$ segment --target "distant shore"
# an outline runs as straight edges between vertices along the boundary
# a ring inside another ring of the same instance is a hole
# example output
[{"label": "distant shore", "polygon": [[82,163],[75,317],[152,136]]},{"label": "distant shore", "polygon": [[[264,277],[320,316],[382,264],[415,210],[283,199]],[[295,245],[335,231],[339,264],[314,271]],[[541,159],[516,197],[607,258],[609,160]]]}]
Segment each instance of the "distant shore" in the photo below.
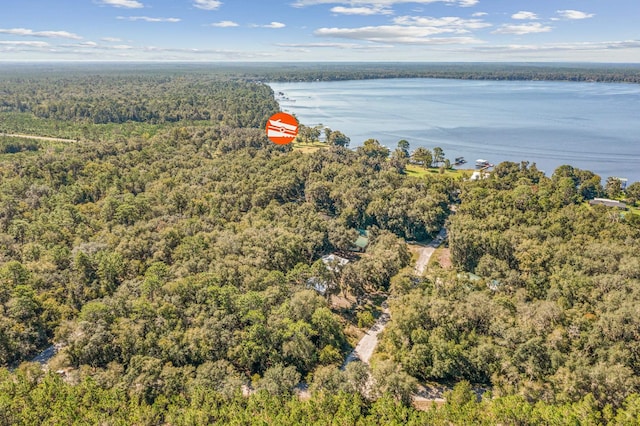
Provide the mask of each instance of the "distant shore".
[{"label": "distant shore", "polygon": [[415,62],[411,63],[375,62],[298,62],[234,63],[212,62],[208,63],[122,62],[105,63],[87,62],[68,63],[60,62],[0,62],[0,76],[13,74],[18,70],[23,77],[30,75],[46,73],[53,76],[70,72],[79,73],[96,73],[113,75],[142,74],[155,75],[161,72],[169,72],[186,75],[191,74],[201,74],[216,75],[226,78],[259,82],[297,82],[354,80],[404,78],[428,78],[474,80],[557,81],[619,83],[640,83],[640,64],[635,63],[473,63]]}]

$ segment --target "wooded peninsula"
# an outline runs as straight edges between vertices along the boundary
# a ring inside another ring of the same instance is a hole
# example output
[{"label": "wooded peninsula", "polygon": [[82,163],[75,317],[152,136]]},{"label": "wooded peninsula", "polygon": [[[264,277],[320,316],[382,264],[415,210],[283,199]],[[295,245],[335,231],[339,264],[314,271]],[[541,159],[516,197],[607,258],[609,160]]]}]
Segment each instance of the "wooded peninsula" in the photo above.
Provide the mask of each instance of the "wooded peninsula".
[{"label": "wooded peninsula", "polygon": [[[264,129],[268,118],[280,110],[274,93],[264,81],[284,81],[413,77],[640,82],[639,66],[456,64],[416,64],[226,65],[45,65],[4,64],[0,66],[0,425],[66,424],[153,425],[248,424],[639,424],[640,412],[640,182],[627,183],[565,164],[548,176],[526,161],[501,163],[483,178],[472,180],[470,171],[453,170],[441,149],[413,148],[407,140],[389,149],[373,138],[350,150],[350,139],[337,129],[307,129],[306,138],[281,147],[268,141]],[[346,362],[347,356],[387,310],[390,316],[370,360]],[[435,249],[424,269],[416,266],[425,248]],[[621,209],[589,201],[605,197],[625,206]],[[447,236],[440,248],[429,244],[444,227]]]}]

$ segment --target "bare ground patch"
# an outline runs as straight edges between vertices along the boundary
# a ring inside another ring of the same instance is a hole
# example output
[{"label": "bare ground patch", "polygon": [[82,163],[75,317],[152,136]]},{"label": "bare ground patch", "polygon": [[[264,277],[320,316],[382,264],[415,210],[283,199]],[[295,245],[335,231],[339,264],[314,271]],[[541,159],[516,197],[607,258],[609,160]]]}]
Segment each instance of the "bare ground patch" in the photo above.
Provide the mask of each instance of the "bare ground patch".
[{"label": "bare ground patch", "polygon": [[350,296],[334,295],[330,295],[330,305],[332,309],[351,309],[356,301],[354,297]]},{"label": "bare ground patch", "polygon": [[452,269],[451,252],[449,248],[441,248],[436,252],[437,256],[437,258],[436,256],[437,261],[443,269]]}]

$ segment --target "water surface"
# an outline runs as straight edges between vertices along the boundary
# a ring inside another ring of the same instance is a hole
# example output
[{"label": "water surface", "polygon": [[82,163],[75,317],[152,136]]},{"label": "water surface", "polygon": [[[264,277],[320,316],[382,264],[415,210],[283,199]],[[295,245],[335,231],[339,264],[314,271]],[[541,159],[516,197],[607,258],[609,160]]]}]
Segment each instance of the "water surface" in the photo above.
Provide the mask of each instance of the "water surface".
[{"label": "water surface", "polygon": [[627,177],[630,181],[640,181],[640,85],[624,84],[523,81],[484,81],[429,79],[385,79],[373,80],[326,82],[269,83],[275,92],[284,92],[286,99],[280,99],[281,109],[294,113],[305,125],[313,126],[320,123],[333,129],[340,130],[350,137],[352,148],[373,137],[392,149],[400,139],[409,140],[412,150],[420,146],[430,148],[440,146],[448,159],[464,156],[471,165],[479,157],[497,164],[502,161],[530,161],[550,175],[558,165],[567,164],[594,171],[604,179],[608,176]]}]

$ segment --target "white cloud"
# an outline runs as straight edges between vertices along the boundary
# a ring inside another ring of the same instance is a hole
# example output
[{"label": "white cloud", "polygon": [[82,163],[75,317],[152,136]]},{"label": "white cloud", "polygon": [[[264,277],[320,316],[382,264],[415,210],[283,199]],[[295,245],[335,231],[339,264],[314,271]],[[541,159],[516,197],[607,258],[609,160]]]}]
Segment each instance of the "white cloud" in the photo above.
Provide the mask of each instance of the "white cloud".
[{"label": "white cloud", "polygon": [[127,45],[113,45],[115,46],[110,46],[110,48],[118,50],[129,50],[134,48],[133,46]]},{"label": "white cloud", "polygon": [[320,36],[364,40],[380,43],[424,44],[462,44],[479,43],[480,41],[472,37],[461,37],[431,38],[431,36],[455,31],[445,28],[418,26],[388,25],[386,26],[370,26],[355,28],[320,28],[313,33]]},{"label": "white cloud", "polygon": [[179,22],[182,20],[179,18],[156,18],[144,16],[130,16],[128,17],[118,16],[117,19],[122,20],[134,21],[157,22],[167,22],[174,23]]},{"label": "white cloud", "polygon": [[346,43],[277,43],[276,45],[284,47],[301,48],[333,48],[342,49],[365,50],[374,50],[394,48],[394,45],[368,44]]},{"label": "white cloud", "polygon": [[558,10],[557,12],[560,17],[565,19],[572,20],[579,20],[584,19],[591,18],[596,15],[592,13],[586,13],[581,11],[573,10]]},{"label": "white cloud", "polygon": [[217,0],[194,0],[193,6],[200,9],[207,10],[217,10],[222,4],[222,2]]},{"label": "white cloud", "polygon": [[232,27],[237,27],[240,25],[235,22],[226,20],[224,21],[222,21],[215,23],[210,24],[210,26],[215,27],[225,28]]},{"label": "white cloud", "polygon": [[491,24],[478,19],[465,19],[458,17],[444,17],[440,18],[407,16],[401,16],[393,19],[394,24],[425,27],[432,27],[445,29],[449,32],[462,33],[467,33],[471,30],[486,28],[492,26]]},{"label": "white cloud", "polygon": [[506,24],[497,29],[492,33],[499,34],[509,34],[522,35],[534,33],[539,33],[550,32],[553,28],[549,26],[545,26],[540,23],[536,22],[537,23],[530,23],[514,25],[510,24]]},{"label": "white cloud", "polygon": [[476,49],[484,52],[506,50],[510,51],[527,52],[560,51],[597,51],[627,49],[640,49],[640,40],[627,40],[625,41],[582,42],[568,43],[552,43],[537,45],[527,45],[519,44],[484,46]]},{"label": "white cloud", "polygon": [[38,31],[40,32],[35,32],[31,35],[39,37],[56,38],[65,38],[79,40],[83,38],[76,34],[65,31]]},{"label": "white cloud", "polygon": [[315,31],[315,35],[319,36],[363,40],[378,43],[425,44],[461,44],[480,43],[481,41],[473,37],[442,37],[436,38],[432,36],[448,34],[467,34],[475,30],[491,27],[493,25],[480,19],[466,19],[452,16],[439,18],[420,16],[400,16],[393,19],[393,25],[369,26],[354,28],[321,28]]},{"label": "white cloud", "polygon": [[101,4],[122,8],[143,8],[144,6],[141,2],[134,0],[101,0]]},{"label": "white cloud", "polygon": [[477,12],[470,15],[473,17],[483,17],[488,15],[488,13],[484,12]]},{"label": "white cloud", "polygon": [[349,7],[337,6],[330,9],[331,13],[350,15],[361,15],[365,16],[374,15],[388,15],[394,12],[392,10],[381,7],[376,6],[372,7]]},{"label": "white cloud", "polygon": [[274,21],[269,24],[263,25],[259,25],[256,27],[269,28],[274,29],[278,29],[286,27],[287,26],[283,23]]},{"label": "white cloud", "polygon": [[[163,61],[167,59],[166,53],[183,54],[190,55],[186,57],[193,59],[193,55],[197,55],[201,56],[206,55],[213,55],[220,58],[227,59],[243,59],[266,58],[271,56],[271,53],[257,52],[251,52],[220,49],[207,49],[185,48],[167,48],[151,46],[147,46],[139,49],[143,52],[148,53],[158,53],[163,55],[157,59],[159,59]],[[181,57],[177,56],[173,59],[185,58]]]},{"label": "white cloud", "polygon": [[532,12],[526,11],[519,11],[511,16],[512,19],[521,20],[534,20],[538,19],[538,18],[537,14]]},{"label": "white cloud", "polygon": [[101,39],[102,41],[111,42],[122,42],[122,39],[114,37],[105,37]]},{"label": "white cloud", "polygon": [[0,29],[0,33],[4,34],[8,34],[22,36],[42,37],[49,38],[64,38],[71,39],[80,40],[83,38],[76,34],[65,31],[34,31],[30,29],[20,28],[15,28],[13,29]]},{"label": "white cloud", "polygon": [[41,41],[0,41],[0,45],[11,46],[19,46],[34,47],[43,48],[48,47],[51,45],[49,43]]},{"label": "white cloud", "polygon": [[296,0],[293,4],[294,7],[301,7],[324,4],[345,4],[351,7],[363,6],[366,7],[375,7],[388,8],[396,4],[401,4],[412,3],[419,4],[444,3],[456,5],[463,7],[468,7],[473,6],[479,3],[479,0]]}]

